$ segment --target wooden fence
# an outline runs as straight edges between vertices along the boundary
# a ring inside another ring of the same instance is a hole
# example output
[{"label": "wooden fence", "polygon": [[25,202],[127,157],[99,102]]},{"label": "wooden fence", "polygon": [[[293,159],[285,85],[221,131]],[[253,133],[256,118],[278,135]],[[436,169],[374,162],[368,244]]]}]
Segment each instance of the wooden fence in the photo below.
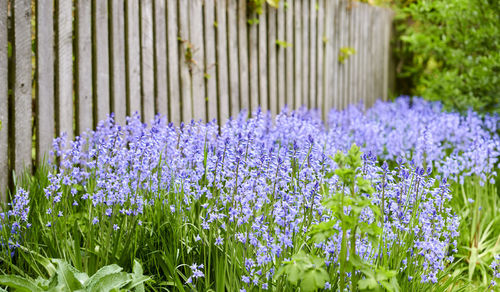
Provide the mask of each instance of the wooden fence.
[{"label": "wooden fence", "polygon": [[[327,0],[295,0],[281,1],[278,10],[267,5],[261,15],[252,14],[246,0],[0,0],[0,122],[0,195],[12,179],[12,171],[20,172],[42,160],[56,135],[64,131],[71,137],[93,127],[113,111],[117,121],[123,123],[126,116],[138,111],[147,122],[158,112],[174,122],[216,118],[223,120],[243,109],[255,110],[259,106],[276,114],[285,104],[294,109],[303,105],[325,111],[333,107],[341,108],[362,100],[369,105],[377,98],[386,98],[389,79],[389,46],[392,18],[390,10],[353,1]],[[341,63],[342,52],[352,48],[356,52]]]}]

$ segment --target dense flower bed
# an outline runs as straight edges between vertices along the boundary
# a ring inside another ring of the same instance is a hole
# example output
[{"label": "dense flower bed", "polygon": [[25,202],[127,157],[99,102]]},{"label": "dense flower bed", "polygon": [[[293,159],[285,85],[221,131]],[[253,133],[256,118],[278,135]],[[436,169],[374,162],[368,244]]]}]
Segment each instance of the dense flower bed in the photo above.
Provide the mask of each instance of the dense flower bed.
[{"label": "dense flower bed", "polygon": [[[136,257],[147,263],[149,255],[171,244],[176,247],[171,260],[183,279],[181,284],[204,290],[221,284],[220,268],[231,289],[278,289],[287,282],[274,276],[278,268],[302,250],[321,257],[329,276],[323,287],[337,287],[342,234],[341,223],[332,221],[336,217],[324,204],[324,199],[340,191],[353,198],[359,188],[347,189],[331,171],[339,166],[331,158],[339,151],[347,151],[354,142],[363,149],[362,165],[355,174],[370,181],[374,190],[373,194],[360,193],[382,212],[381,218],[368,207],[361,211],[360,222],[377,224],[382,231],[375,241],[368,233],[360,233],[356,240],[356,253],[368,263],[384,265],[398,272],[397,279],[409,288],[439,282],[457,250],[459,218],[449,204],[452,195],[446,178],[458,181],[475,173],[485,183],[494,183],[498,161],[500,142],[497,132],[500,119],[496,116],[481,117],[471,111],[465,115],[443,112],[439,104],[418,99],[400,98],[393,103],[379,102],[365,112],[355,106],[343,111],[332,111],[326,127],[315,112],[303,109],[292,113],[284,111],[273,119],[269,114],[257,112],[248,120],[245,112],[219,128],[216,122],[193,122],[176,127],[159,116],[149,126],[141,122],[138,116],[128,118],[126,127],[115,124],[112,117],[100,123],[96,130],[68,142],[63,135],[54,141],[51,168],[41,198],[34,198],[22,189],[18,191],[7,214],[3,214],[3,245],[14,256],[15,247],[31,245],[30,235],[36,233],[39,238],[56,241],[70,249],[72,245],[57,237],[76,228],[83,238],[78,244],[83,252],[80,261],[91,261],[92,257],[125,263]],[[312,244],[309,232],[312,226],[329,221],[334,222],[331,226],[337,233]],[[46,255],[65,257],[65,252],[52,252],[43,251]],[[36,210],[30,210],[30,201],[37,200]],[[155,273],[153,263],[147,272]],[[34,224],[43,230],[32,231]],[[346,207],[345,215],[353,211]]]}]

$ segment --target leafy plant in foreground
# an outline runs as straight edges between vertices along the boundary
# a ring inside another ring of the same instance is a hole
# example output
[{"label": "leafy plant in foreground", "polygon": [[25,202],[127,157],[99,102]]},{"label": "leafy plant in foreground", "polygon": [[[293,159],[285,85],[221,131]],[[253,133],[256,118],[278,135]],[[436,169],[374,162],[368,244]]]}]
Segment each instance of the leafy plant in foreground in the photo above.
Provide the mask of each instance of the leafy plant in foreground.
[{"label": "leafy plant in foreground", "polygon": [[144,292],[144,283],[151,279],[143,274],[141,263],[135,261],[132,273],[123,272],[121,267],[115,264],[102,267],[96,273],[89,277],[86,273],[82,273],[65,261],[58,259],[44,259],[44,266],[49,275],[48,279],[40,277],[34,280],[28,277],[23,277],[16,275],[0,275],[0,284],[5,285],[13,289],[13,291],[28,292],[36,292],[47,291],[51,292],[62,291],[89,292],[124,291],[129,291]]}]

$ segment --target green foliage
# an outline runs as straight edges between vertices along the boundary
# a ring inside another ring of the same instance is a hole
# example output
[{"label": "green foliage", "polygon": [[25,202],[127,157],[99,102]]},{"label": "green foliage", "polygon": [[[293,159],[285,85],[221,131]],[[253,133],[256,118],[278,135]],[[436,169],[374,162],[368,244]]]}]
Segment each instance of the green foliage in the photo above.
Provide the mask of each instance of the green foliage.
[{"label": "green foliage", "polygon": [[287,280],[294,286],[299,286],[302,291],[306,292],[311,291],[315,291],[324,287],[326,282],[329,280],[329,276],[325,268],[325,264],[323,259],[307,253],[301,250],[300,252],[293,256],[291,260],[286,262],[279,268],[274,277],[278,278],[283,275],[287,275]]},{"label": "green foliage", "polygon": [[338,61],[340,64],[344,64],[347,59],[352,55],[356,53],[355,49],[351,47],[343,47],[339,49],[338,60]]},{"label": "green foliage", "polygon": [[292,47],[292,44],[288,42],[281,40],[276,40],[276,42],[275,42],[277,46],[281,48],[285,48]]},{"label": "green foliage", "polygon": [[438,0],[434,1],[407,1],[399,4],[400,8],[397,15],[397,30],[400,35],[400,40],[396,42],[395,54],[398,59],[397,70],[398,84],[403,85],[397,90],[403,94],[419,95],[432,100],[442,100],[445,106],[465,110],[470,106],[478,111],[500,111],[500,6],[496,0]]},{"label": "green foliage", "polygon": [[281,0],[247,0],[247,14],[249,18],[247,21],[249,25],[259,24],[259,19],[256,17],[251,17],[257,15],[262,15],[264,6],[266,3],[270,6],[274,8],[279,8],[279,1]]},{"label": "green foliage", "polygon": [[151,279],[143,274],[141,263],[134,261],[133,273],[128,273],[122,272],[122,268],[115,264],[110,265],[103,267],[90,277],[85,273],[79,271],[64,260],[56,259],[44,259],[44,263],[49,276],[48,280],[40,276],[34,280],[28,277],[23,277],[16,275],[4,275],[0,276],[0,284],[5,285],[16,291],[28,292],[33,291],[77,291],[82,292],[105,291],[135,291],[140,292],[144,291],[144,283]]}]

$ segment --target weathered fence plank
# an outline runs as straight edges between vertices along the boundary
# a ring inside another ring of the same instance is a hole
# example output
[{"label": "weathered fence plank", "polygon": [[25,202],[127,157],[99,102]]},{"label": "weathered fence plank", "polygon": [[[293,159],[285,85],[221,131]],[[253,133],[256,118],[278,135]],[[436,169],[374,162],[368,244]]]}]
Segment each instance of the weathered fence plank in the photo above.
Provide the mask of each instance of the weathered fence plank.
[{"label": "weathered fence plank", "polygon": [[302,65],[302,41],[303,43],[302,34],[302,21],[301,12],[302,6],[300,1],[296,1],[293,8],[294,10],[294,44],[293,42],[294,50],[294,92],[294,109],[299,108],[302,104],[302,74],[303,70]]},{"label": "weathered fence plank", "polygon": [[120,124],[124,124],[126,115],[126,91],[125,68],[125,50],[124,11],[124,0],[112,0],[111,3],[111,54],[110,58],[112,75],[111,73],[111,110],[115,115],[115,121]]},{"label": "weathered fence plank", "polygon": [[72,139],[73,135],[73,68],[72,29],[72,1],[61,1],[57,3],[57,56],[56,60],[57,68],[57,78],[56,82],[57,86],[56,95],[58,119],[57,123],[58,135],[63,132],[67,134],[68,139]]},{"label": "weathered fence plank", "polygon": [[219,111],[219,119],[222,124],[229,116],[230,111],[229,110],[230,103],[229,103],[228,80],[227,45],[227,30],[225,1],[216,1],[216,5],[217,39],[217,69],[218,89]]},{"label": "weathered fence plank", "polygon": [[317,23],[317,29],[316,46],[317,50],[316,54],[317,58],[316,71],[316,97],[316,105],[318,109],[321,113],[324,120],[326,116],[323,109],[324,107],[323,84],[324,84],[324,51],[325,46],[323,42],[324,32],[325,32],[324,27],[325,0],[318,0]]},{"label": "weathered fence plank", "polygon": [[[108,0],[95,1],[94,31],[95,41],[94,39],[95,51],[95,71],[94,75],[96,79],[95,84],[95,89],[96,87],[94,98],[96,106],[97,115],[96,116],[98,122],[106,118],[110,111],[110,93],[109,54],[108,20]],[[69,1],[60,1],[64,3]]]},{"label": "weathered fence plank", "polygon": [[142,88],[143,114],[145,122],[149,122],[154,118],[155,112],[154,87],[154,59],[153,36],[153,11],[152,13],[153,5],[152,0],[140,0],[141,28],[141,70],[142,76],[141,80]]},{"label": "weathered fence plank", "polygon": [[216,49],[216,39],[215,35],[216,31],[215,24],[215,13],[214,0],[204,0],[204,39],[205,43],[204,47],[205,51],[205,68],[206,90],[207,119],[211,121],[218,118],[217,80]]},{"label": "weathered fence plank", "polygon": [[189,33],[190,39],[192,46],[192,60],[191,65],[192,87],[192,96],[193,118],[197,121],[206,119],[205,100],[204,62],[204,52],[203,29],[203,24],[201,21],[203,13],[202,0],[193,0],[189,2],[189,17],[190,21],[189,28],[190,32]]},{"label": "weathered fence plank", "polygon": [[167,65],[167,43],[166,39],[167,35],[166,24],[166,11],[165,0],[155,0],[153,9],[154,13],[154,50],[155,56],[154,63],[156,64],[155,75],[156,79],[155,80],[156,84],[155,91],[155,104],[156,112],[164,116],[168,116],[168,88]]},{"label": "weathered fence plank", "polygon": [[8,18],[8,0],[0,0],[0,124],[1,122],[0,131],[0,199],[5,203],[9,174],[9,151],[8,153],[9,133],[8,100],[8,32],[7,28]]},{"label": "weathered fence plank", "polygon": [[[140,22],[139,13],[139,0],[127,0],[126,4],[126,44],[127,48],[126,52],[127,62],[127,112],[129,116],[137,113],[141,114],[141,74],[140,51],[140,31],[139,20]],[[168,1],[170,2],[175,3],[175,1]]]},{"label": "weathered fence plank", "polygon": [[277,67],[276,44],[275,42],[277,37],[276,26],[276,20],[277,14],[275,8],[270,7],[268,10],[267,17],[268,17],[267,22],[268,27],[267,30],[268,34],[267,39],[267,50],[268,54],[267,58],[268,78],[268,88],[269,108],[273,114],[278,112],[278,98],[277,88],[278,84],[277,75]]},{"label": "weathered fence plank", "polygon": [[269,110],[268,89],[268,78],[267,71],[268,73],[267,54],[267,24],[266,17],[267,11],[266,4],[263,8],[263,11],[261,15],[259,15],[258,34],[258,41],[259,47],[258,51],[259,67],[259,104],[261,108],[264,113]]},{"label": "weathered fence plank", "polygon": [[240,105],[241,109],[250,110],[249,81],[249,67],[248,60],[249,62],[248,51],[248,44],[247,19],[246,0],[238,0],[238,40],[238,57],[239,71],[240,83],[239,81],[240,89]]},{"label": "weathered fence plank", "polygon": [[167,27],[168,35],[167,33],[168,49],[168,67],[169,89],[169,117],[171,121],[178,125],[181,120],[181,108],[180,103],[179,63],[178,39],[177,8],[177,1],[167,1]]},{"label": "weathered fence plank", "polygon": [[324,23],[323,25],[324,29],[323,44],[324,50],[323,79],[322,86],[323,90],[322,96],[324,108],[323,109],[323,115],[327,115],[328,111],[333,106],[332,97],[337,96],[336,91],[338,91],[338,87],[334,86],[333,82],[334,80],[334,72],[337,72],[337,64],[333,63],[335,53],[333,50],[334,46],[337,42],[336,24],[337,18],[334,11],[334,1],[325,0],[324,19]]},{"label": "weathered fence plank", "polygon": [[77,32],[76,79],[76,87],[77,105],[78,109],[77,116],[77,132],[79,136],[84,132],[93,128],[93,114],[92,107],[93,103],[92,96],[92,35],[92,25],[91,20],[92,12],[91,0],[83,0],[78,1],[77,12],[76,32]]},{"label": "weathered fence plank", "polygon": [[281,43],[281,45],[277,45],[271,38],[270,42],[276,47],[277,63],[277,95],[278,93],[277,102],[277,108],[278,112],[282,110],[286,103],[286,78],[285,57],[286,51],[285,28],[285,13],[284,2],[280,1],[278,10],[277,11],[277,39],[275,39]]},{"label": "weathered fence plank", "polygon": [[227,0],[227,24],[227,30],[228,47],[229,83],[230,115],[234,117],[237,116],[241,108],[240,105],[239,82],[239,69],[238,46],[238,28],[236,24],[237,22],[237,13],[238,6],[236,0]]},{"label": "weathered fence plank", "polygon": [[294,16],[293,3],[295,2],[289,1],[286,9],[285,22],[285,37],[287,44],[292,47],[287,48],[285,52],[285,60],[286,82],[286,104],[290,110],[294,108],[294,104],[295,100],[294,96],[295,92],[294,87],[294,59],[295,53],[294,32]]},{"label": "weathered fence plank", "polygon": [[316,70],[317,52],[316,42],[317,34],[316,36],[317,28],[317,13],[319,9],[319,3],[315,1],[310,1],[309,6],[310,17],[309,22],[309,38],[308,42],[309,46],[309,76],[308,85],[309,107],[315,109],[317,108],[316,79],[317,80]]},{"label": "weathered fence plank", "polygon": [[305,106],[310,107],[309,87],[309,77],[310,57],[310,53],[309,49],[310,45],[309,38],[309,23],[311,10],[310,12],[309,8],[311,0],[306,0],[302,2],[302,14],[301,12],[302,20],[302,36],[301,47],[302,54],[301,58],[302,62],[301,67],[302,77],[300,81],[298,81],[302,83],[302,89],[301,93],[302,97],[302,104],[299,106]]},{"label": "weathered fence plank", "polygon": [[[250,110],[252,114],[259,106],[259,87],[258,54],[258,29],[256,24],[249,24],[248,29],[248,35],[249,42],[248,46],[249,64],[249,82],[250,106]],[[253,20],[255,19],[256,15],[250,15],[249,17]]]},{"label": "weathered fence plank", "polygon": [[40,0],[37,2],[36,29],[37,34],[36,39],[36,53],[38,57],[36,59],[36,67],[38,79],[36,83],[37,105],[36,113],[37,131],[36,135],[37,139],[37,163],[42,163],[46,155],[50,150],[55,133],[54,104],[54,36],[53,28],[54,10],[53,1]]},{"label": "weathered fence plank", "polygon": [[179,59],[181,88],[180,92],[182,113],[182,121],[189,122],[193,119],[192,102],[192,84],[190,69],[193,65],[193,61],[192,54],[193,46],[189,37],[189,26],[190,22],[189,15],[189,1],[181,1],[178,6],[179,20],[179,36],[180,54]]},{"label": "weathered fence plank", "polygon": [[31,0],[19,0],[14,2],[14,47],[13,51],[15,72],[14,97],[14,114],[15,140],[14,151],[15,155],[14,164],[16,175],[20,175],[24,169],[31,171],[32,135],[31,118],[26,118],[32,116],[31,77]]}]

